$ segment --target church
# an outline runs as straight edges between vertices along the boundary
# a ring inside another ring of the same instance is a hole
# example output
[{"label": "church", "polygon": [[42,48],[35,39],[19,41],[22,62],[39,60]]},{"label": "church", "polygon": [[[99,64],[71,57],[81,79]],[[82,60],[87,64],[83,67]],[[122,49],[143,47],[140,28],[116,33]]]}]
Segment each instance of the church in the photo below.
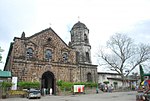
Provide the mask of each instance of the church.
[{"label": "church", "polygon": [[20,81],[39,81],[41,84],[41,88],[52,88],[55,95],[56,91],[56,81],[61,80],[69,82],[92,82],[97,83],[97,65],[93,65],[92,63],[91,56],[91,46],[89,42],[89,30],[83,22],[82,24],[79,20],[76,24],[74,24],[70,32],[71,40],[68,45],[62,40],[52,28],[48,28],[32,35],[33,36],[26,37],[25,33],[23,32],[21,36],[22,37],[14,37],[13,42],[10,43],[10,46],[4,69],[6,71],[11,71],[12,75],[12,77],[17,77],[19,82]]}]

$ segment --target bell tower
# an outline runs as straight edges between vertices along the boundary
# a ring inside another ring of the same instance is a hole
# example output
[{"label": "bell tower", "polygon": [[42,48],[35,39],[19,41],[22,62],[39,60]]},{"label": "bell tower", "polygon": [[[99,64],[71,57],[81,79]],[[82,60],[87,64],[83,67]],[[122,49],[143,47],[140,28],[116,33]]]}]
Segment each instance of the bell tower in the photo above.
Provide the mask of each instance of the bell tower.
[{"label": "bell tower", "polygon": [[77,59],[78,63],[91,64],[91,45],[89,43],[89,29],[86,27],[87,26],[79,21],[72,27],[72,28],[70,32],[71,34],[71,39],[70,46],[76,50],[77,52]]}]

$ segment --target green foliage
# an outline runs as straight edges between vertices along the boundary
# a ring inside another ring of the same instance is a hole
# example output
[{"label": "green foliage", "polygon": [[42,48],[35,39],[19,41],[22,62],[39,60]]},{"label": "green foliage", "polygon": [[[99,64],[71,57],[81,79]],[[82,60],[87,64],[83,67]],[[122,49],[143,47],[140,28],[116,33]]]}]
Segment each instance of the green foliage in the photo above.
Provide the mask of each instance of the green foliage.
[{"label": "green foliage", "polygon": [[61,80],[57,81],[57,86],[59,86],[61,90],[71,90],[71,89],[73,85],[73,83],[69,82],[65,82]]},{"label": "green foliage", "polygon": [[24,91],[15,90],[11,90],[7,92],[9,93],[7,94],[12,95],[26,95],[28,93]]},{"label": "green foliage", "polygon": [[76,85],[85,85],[87,83],[83,82],[76,82],[72,84]]},{"label": "green foliage", "polygon": [[97,83],[87,82],[75,82],[77,83],[69,82],[65,82],[61,80],[60,80],[58,81],[57,82],[57,86],[59,86],[61,90],[68,91],[72,91],[73,84],[74,85],[85,85],[85,87],[97,87]]},{"label": "green foliage", "polygon": [[90,88],[94,87],[97,87],[99,85],[97,83],[87,82],[85,83],[85,87],[92,87]]},{"label": "green foliage", "polygon": [[40,88],[40,83],[38,82],[27,82],[23,81],[25,82],[18,82],[18,87],[26,89],[31,88]]},{"label": "green foliage", "polygon": [[2,57],[0,53],[0,62],[2,58]]},{"label": "green foliage", "polygon": [[6,95],[7,88],[12,86],[13,84],[10,82],[4,81],[0,83],[0,84],[2,88],[2,95]]},{"label": "green foliage", "polygon": [[2,87],[7,88],[7,87],[11,87],[12,85],[12,83],[11,82],[7,82],[5,81],[1,83]]},{"label": "green foliage", "polygon": [[60,80],[56,82],[58,86],[62,86],[63,81],[61,80]]},{"label": "green foliage", "polygon": [[144,73],[143,69],[141,65],[139,65],[140,73],[140,77],[142,83],[144,80]]},{"label": "green foliage", "polygon": [[[0,51],[1,52],[5,51],[3,49],[2,50],[0,46]],[[2,58],[1,54],[0,52],[0,61],[0,63]]]},{"label": "green foliage", "polygon": [[105,81],[102,83],[109,84],[109,81]]},{"label": "green foliage", "polygon": [[113,82],[114,85],[117,85],[119,83],[117,82]]},{"label": "green foliage", "polygon": [[131,87],[132,90],[135,90],[135,86],[133,84]]},{"label": "green foliage", "polygon": [[98,84],[97,83],[87,82],[77,82],[73,84],[76,85],[85,85],[85,87],[97,87]]}]

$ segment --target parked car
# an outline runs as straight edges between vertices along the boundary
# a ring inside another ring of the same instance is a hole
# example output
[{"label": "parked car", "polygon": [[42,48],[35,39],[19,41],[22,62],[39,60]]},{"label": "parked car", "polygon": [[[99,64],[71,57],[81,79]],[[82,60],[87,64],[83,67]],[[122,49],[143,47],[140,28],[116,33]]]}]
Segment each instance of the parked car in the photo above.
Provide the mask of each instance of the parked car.
[{"label": "parked car", "polygon": [[33,98],[39,98],[40,100],[41,96],[41,91],[36,89],[31,89],[27,91],[27,98],[30,98],[28,99]]}]

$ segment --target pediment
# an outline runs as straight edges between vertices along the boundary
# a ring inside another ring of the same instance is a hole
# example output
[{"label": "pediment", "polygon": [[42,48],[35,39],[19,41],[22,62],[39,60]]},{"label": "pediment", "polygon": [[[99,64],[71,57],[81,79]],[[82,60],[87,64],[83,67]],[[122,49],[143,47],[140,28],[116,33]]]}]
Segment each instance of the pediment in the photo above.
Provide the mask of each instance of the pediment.
[{"label": "pediment", "polygon": [[26,39],[31,40],[34,42],[38,45],[46,46],[50,46],[55,47],[58,43],[63,45],[69,48],[69,46],[55,33],[51,28],[47,28],[49,29],[46,29],[29,37]]}]

